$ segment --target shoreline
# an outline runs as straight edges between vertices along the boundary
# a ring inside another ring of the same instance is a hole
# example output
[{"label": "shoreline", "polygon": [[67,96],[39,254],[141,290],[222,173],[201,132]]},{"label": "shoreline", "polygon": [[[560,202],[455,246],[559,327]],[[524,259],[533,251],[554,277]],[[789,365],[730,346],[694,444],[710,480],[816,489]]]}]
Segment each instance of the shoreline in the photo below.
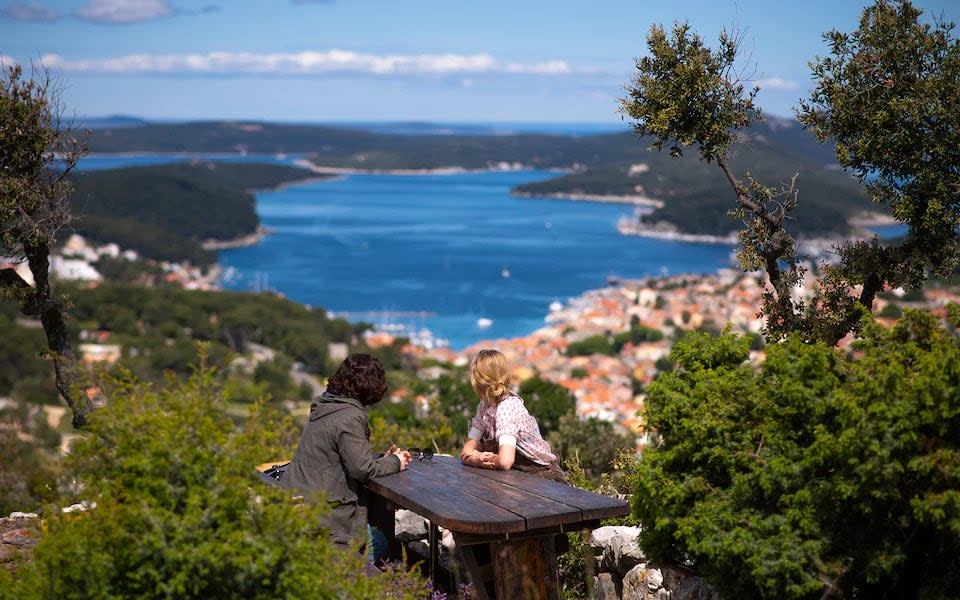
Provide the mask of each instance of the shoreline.
[{"label": "shoreline", "polygon": [[[258,225],[255,232],[227,240],[208,239],[201,242],[201,247],[205,250],[217,251],[218,250],[242,248],[256,245],[267,236],[276,232],[258,223]],[[219,262],[216,263],[219,267]]]},{"label": "shoreline", "polygon": [[567,192],[535,193],[510,190],[512,196],[529,199],[585,201],[601,203],[624,204],[656,208],[660,208],[664,205],[662,201],[639,195],[590,194],[586,193]]},{"label": "shoreline", "polygon": [[294,165],[311,171],[318,174],[337,175],[398,175],[407,176],[430,175],[452,175],[478,173],[511,172],[529,170],[539,170],[534,167],[520,163],[510,163],[502,162],[495,166],[483,168],[468,168],[460,166],[452,166],[415,169],[364,169],[352,167],[339,167],[319,165],[307,159],[300,158],[293,161]]}]

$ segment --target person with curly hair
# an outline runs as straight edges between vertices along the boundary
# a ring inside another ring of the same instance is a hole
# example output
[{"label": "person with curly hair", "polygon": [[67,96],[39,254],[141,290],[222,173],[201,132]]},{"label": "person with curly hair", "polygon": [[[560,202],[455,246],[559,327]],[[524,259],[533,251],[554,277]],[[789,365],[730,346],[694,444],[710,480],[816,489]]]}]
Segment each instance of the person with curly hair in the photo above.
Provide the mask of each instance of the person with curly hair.
[{"label": "person with curly hair", "polygon": [[366,408],[380,401],[387,390],[384,368],[378,359],[368,354],[352,354],[344,360],[330,379],[324,393],[313,400],[308,419],[293,459],[280,482],[282,486],[300,491],[306,496],[319,490],[331,507],[331,513],[325,517],[323,525],[329,529],[332,541],[336,544],[346,546],[357,541],[364,542],[367,538],[367,507],[362,487],[369,479],[398,472],[406,468],[411,458],[409,452],[392,446],[384,456],[372,452],[369,441],[370,433]]}]

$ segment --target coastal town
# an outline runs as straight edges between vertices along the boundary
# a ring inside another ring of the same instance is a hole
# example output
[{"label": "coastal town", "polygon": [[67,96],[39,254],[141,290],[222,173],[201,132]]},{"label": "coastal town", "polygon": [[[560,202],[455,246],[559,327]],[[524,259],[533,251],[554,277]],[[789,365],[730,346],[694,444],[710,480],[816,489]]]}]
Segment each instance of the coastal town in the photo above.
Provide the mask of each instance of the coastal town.
[{"label": "coastal town", "polygon": [[[758,309],[765,286],[765,274],[726,268],[711,274],[689,274],[654,277],[632,281],[611,280],[607,287],[588,291],[564,303],[555,302],[545,311],[544,326],[522,337],[481,341],[458,351],[390,326],[373,327],[364,334],[364,341],[371,348],[391,346],[399,339],[409,340],[401,350],[408,364],[462,367],[482,348],[495,347],[505,354],[513,367],[513,379],[518,384],[535,375],[563,386],[575,396],[577,414],[584,419],[593,417],[617,424],[618,429],[635,434],[639,450],[648,440],[641,414],[646,388],[662,370],[673,368],[668,356],[675,341],[692,330],[716,334],[725,329],[752,337],[750,361],[758,365],[763,359],[763,319]],[[120,249],[116,244],[94,245],[74,233],[51,259],[51,272],[56,279],[81,281],[94,286],[104,279],[94,266],[104,257],[132,262],[143,261],[134,251]],[[888,326],[893,324],[902,307],[922,307],[945,319],[947,302],[960,302],[960,288],[930,286],[910,296],[900,289],[878,298],[873,309],[878,321]],[[195,290],[220,289],[221,271],[217,265],[203,270],[184,263],[161,262],[161,281],[142,282],[147,285],[159,283]],[[88,364],[117,362],[124,350],[104,337],[104,333],[81,331],[81,359]],[[637,328],[654,334],[602,348],[598,351],[573,350],[590,340],[608,340]],[[330,358],[343,358],[347,352],[345,344],[331,344]],[[814,293],[809,283],[795,289],[796,298],[809,297]],[[420,376],[435,377],[445,372],[444,368],[419,369]],[[29,282],[29,272],[24,263],[4,262],[16,268]],[[406,389],[392,390],[393,400],[400,401],[407,393]],[[854,339],[850,335],[838,344],[843,349]],[[425,408],[429,398],[417,398]],[[314,388],[320,384],[310,376]],[[255,364],[259,353],[252,353]]]}]

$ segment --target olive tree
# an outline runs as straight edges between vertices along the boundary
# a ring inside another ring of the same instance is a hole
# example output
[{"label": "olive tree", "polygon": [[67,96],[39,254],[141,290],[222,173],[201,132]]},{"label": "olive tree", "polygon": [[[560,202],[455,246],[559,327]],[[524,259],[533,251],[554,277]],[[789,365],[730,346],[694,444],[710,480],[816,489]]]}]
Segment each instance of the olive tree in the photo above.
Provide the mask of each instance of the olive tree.
[{"label": "olive tree", "polygon": [[668,147],[675,156],[692,146],[704,161],[718,165],[737,198],[731,212],[743,220],[738,257],[744,269],[765,269],[771,287],[762,300],[768,337],[778,339],[790,332],[832,344],[859,328],[861,314],[871,311],[876,295],[886,287],[919,287],[928,276],[950,274],[960,262],[960,48],[951,23],[921,21],[921,12],[907,0],[880,0],[863,11],[858,30],[850,34],[832,31],[825,34],[831,54],[811,62],[815,88],[797,110],[798,120],[823,141],[835,142],[838,164],[861,180],[874,200],[891,208],[894,217],[909,227],[905,239],[897,245],[883,245],[876,239],[838,245],[839,265],[823,265],[812,300],[797,299],[791,292],[806,276],[796,243],[789,231],[790,212],[801,199],[797,179],[771,186],[732,169],[727,154],[742,130],[764,117],[755,102],[758,87],[747,88],[737,69],[738,37],[722,32],[717,49],[710,48],[683,22],[669,31],[654,25],[647,38],[649,55],[637,61],[635,77],[621,102],[621,111],[632,119],[636,133],[652,137],[655,150]]},{"label": "olive tree", "polygon": [[85,425],[92,404],[79,384],[79,377],[61,302],[55,296],[49,277],[49,255],[56,236],[71,220],[69,201],[72,190],[70,174],[86,151],[85,138],[64,118],[57,83],[46,70],[37,70],[28,78],[19,64],[6,68],[0,78],[0,254],[25,259],[33,279],[32,285],[11,268],[0,269],[0,295],[14,298],[20,305],[22,314],[41,319],[56,376],[57,388],[72,410],[74,427]]}]

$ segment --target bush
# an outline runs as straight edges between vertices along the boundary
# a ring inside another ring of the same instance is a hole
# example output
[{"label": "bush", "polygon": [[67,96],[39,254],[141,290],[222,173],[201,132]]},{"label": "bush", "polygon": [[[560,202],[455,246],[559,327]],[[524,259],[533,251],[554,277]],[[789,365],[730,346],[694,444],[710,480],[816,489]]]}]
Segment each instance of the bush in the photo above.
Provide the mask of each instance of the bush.
[{"label": "bush", "polygon": [[679,369],[663,374],[648,388],[646,420],[659,437],[637,463],[634,512],[642,524],[641,544],[650,557],[692,566],[727,598],[848,598],[960,597],[960,342],[926,313],[911,311],[890,331],[865,319],[863,340],[857,343],[854,358],[824,344],[807,344],[795,336],[767,348],[767,359],[758,370],[746,363],[750,338],[725,334],[716,339],[693,333],[676,346],[671,357],[679,363]]},{"label": "bush", "polygon": [[66,468],[81,489],[78,499],[96,503],[96,508],[85,513],[49,516],[32,561],[19,569],[10,596],[18,598],[197,598],[220,597],[279,598],[370,598],[423,596],[422,587],[401,571],[375,580],[363,577],[362,557],[337,551],[320,528],[318,520],[327,506],[322,502],[294,505],[285,490],[264,486],[254,477],[253,464],[288,454],[296,436],[289,421],[275,421],[257,404],[243,428],[236,429],[224,410],[227,401],[209,369],[200,368],[186,383],[171,379],[160,389],[124,381],[111,391],[109,406],[94,413],[88,434],[76,443]]},{"label": "bush", "polygon": [[611,343],[607,336],[603,335],[594,335],[568,345],[566,352],[566,356],[588,356],[592,354],[600,354],[611,355],[615,354]]}]

